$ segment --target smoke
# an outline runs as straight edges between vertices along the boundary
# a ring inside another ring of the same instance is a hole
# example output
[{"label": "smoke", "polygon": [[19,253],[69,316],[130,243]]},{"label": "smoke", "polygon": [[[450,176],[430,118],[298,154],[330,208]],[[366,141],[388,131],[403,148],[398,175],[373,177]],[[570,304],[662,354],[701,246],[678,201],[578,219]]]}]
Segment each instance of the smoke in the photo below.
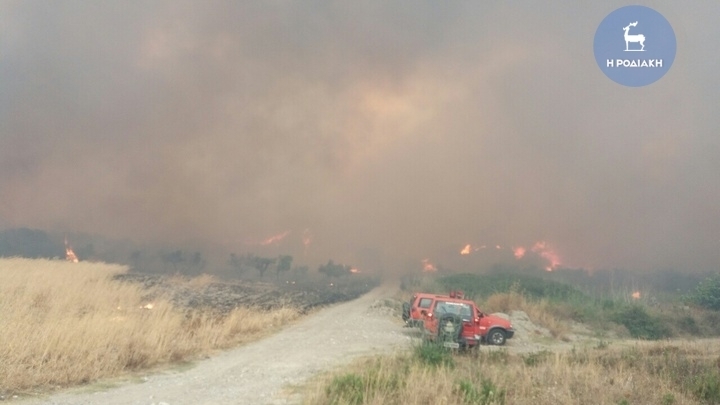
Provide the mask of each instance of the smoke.
[{"label": "smoke", "polygon": [[[651,6],[665,15],[676,30],[679,51],[672,69],[661,81],[644,88],[624,88],[605,78],[595,64],[591,44],[597,24],[618,5],[582,5],[568,1],[521,6],[424,2],[184,2],[60,3],[0,2],[0,225],[98,233],[142,241],[221,247],[230,252],[265,249],[294,253],[299,261],[319,263],[331,258],[344,262],[383,263],[455,254],[467,243],[529,247],[540,239],[551,244],[567,266],[594,267],[709,269],[720,263],[720,193],[715,175],[720,171],[717,113],[720,62],[706,41],[719,35],[720,6],[710,0],[685,6],[660,1]],[[264,248],[260,243],[287,232],[286,236]]]}]

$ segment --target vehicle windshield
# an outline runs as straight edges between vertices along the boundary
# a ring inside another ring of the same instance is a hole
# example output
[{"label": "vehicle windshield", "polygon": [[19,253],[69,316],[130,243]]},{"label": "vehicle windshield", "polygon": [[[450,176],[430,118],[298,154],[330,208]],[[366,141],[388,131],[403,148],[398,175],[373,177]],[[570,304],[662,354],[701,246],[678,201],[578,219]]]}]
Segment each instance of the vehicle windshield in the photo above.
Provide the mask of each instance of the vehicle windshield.
[{"label": "vehicle windshield", "polygon": [[466,303],[451,302],[445,301],[437,301],[434,312],[436,313],[438,317],[447,314],[451,314],[458,315],[465,320],[469,320],[472,316],[472,309],[470,305]]}]

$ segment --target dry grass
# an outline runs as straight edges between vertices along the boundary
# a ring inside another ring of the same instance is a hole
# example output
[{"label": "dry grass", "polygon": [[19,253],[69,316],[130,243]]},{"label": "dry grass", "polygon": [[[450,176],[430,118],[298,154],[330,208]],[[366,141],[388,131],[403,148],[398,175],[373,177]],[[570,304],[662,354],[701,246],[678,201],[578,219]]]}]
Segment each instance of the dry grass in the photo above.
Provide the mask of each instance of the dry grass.
[{"label": "dry grass", "polygon": [[338,373],[321,378],[309,387],[306,399],[307,404],[405,404],[409,405],[432,404],[635,404],[670,405],[716,403],[720,398],[720,374],[718,370],[719,343],[686,343],[672,344],[663,343],[639,343],[629,347],[602,347],[552,353],[548,351],[522,355],[482,348],[479,352],[469,355],[449,356],[450,366],[433,366],[421,357],[418,352],[360,360]]},{"label": "dry grass", "polygon": [[489,313],[500,312],[509,313],[514,310],[520,310],[524,311],[532,322],[540,326],[547,328],[555,338],[561,338],[568,333],[570,329],[567,323],[555,316],[549,302],[545,299],[537,300],[529,300],[523,295],[517,292],[510,292],[508,293],[500,293],[494,294],[488,298],[482,307],[484,311]]},{"label": "dry grass", "polygon": [[[83,383],[165,363],[188,359],[253,339],[298,317],[298,311],[288,308],[268,312],[240,307],[223,318],[209,313],[181,311],[166,301],[152,301],[152,309],[146,309],[148,292],[136,284],[113,281],[112,275],[126,271],[122,266],[95,263],[18,259],[0,259],[0,324],[3,330],[0,334],[0,393],[17,392]],[[213,280],[204,279],[188,281],[197,286]]]}]

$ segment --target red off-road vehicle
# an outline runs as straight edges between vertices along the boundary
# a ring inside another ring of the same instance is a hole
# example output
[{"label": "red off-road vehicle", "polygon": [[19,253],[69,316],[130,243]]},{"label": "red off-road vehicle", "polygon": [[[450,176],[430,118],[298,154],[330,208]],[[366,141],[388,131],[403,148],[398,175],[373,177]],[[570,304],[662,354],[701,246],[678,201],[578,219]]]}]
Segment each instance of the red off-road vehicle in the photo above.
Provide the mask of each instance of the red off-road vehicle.
[{"label": "red off-road vehicle", "polygon": [[402,316],[407,325],[413,327],[418,326],[422,326],[424,318],[422,311],[426,311],[430,309],[437,298],[450,298],[450,296],[424,293],[415,293],[409,302],[403,303],[403,314]]},{"label": "red off-road vehicle", "polygon": [[[420,325],[426,337],[441,342],[444,346],[452,348],[474,348],[482,341],[495,345],[504,345],[507,339],[513,338],[514,330],[511,323],[503,318],[483,313],[473,301],[464,299],[461,292],[452,292],[449,296],[425,294],[417,294],[410,310],[408,319]],[[418,319],[412,318],[415,313],[420,314]]]}]

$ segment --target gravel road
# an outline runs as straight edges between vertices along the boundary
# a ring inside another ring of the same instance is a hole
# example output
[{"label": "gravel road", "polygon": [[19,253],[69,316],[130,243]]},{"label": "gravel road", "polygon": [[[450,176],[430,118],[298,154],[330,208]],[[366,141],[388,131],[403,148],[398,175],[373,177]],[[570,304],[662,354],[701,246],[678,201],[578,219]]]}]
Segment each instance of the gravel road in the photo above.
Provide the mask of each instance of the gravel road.
[{"label": "gravel road", "polygon": [[411,338],[399,319],[372,307],[376,300],[393,295],[394,288],[381,286],[355,300],[320,310],[272,336],[199,362],[191,369],[183,371],[169,371],[145,376],[142,383],[128,384],[98,392],[68,391],[44,398],[35,398],[14,402],[23,405],[78,405],[82,404],[113,405],[132,405],[275,404],[296,404],[302,399],[288,393],[285,387],[301,383],[316,374],[345,364],[357,356],[393,350],[410,345]]}]

